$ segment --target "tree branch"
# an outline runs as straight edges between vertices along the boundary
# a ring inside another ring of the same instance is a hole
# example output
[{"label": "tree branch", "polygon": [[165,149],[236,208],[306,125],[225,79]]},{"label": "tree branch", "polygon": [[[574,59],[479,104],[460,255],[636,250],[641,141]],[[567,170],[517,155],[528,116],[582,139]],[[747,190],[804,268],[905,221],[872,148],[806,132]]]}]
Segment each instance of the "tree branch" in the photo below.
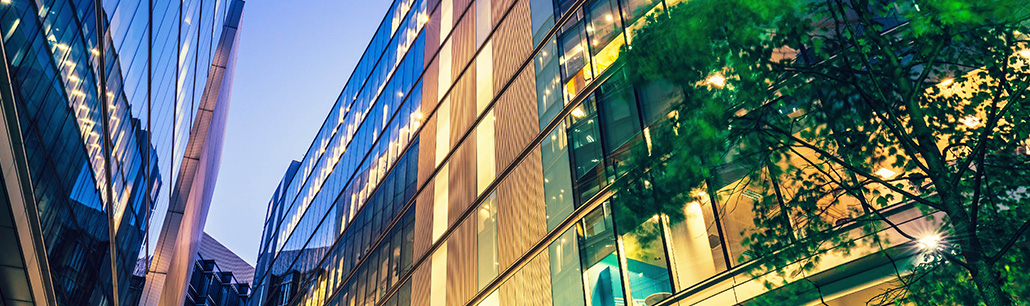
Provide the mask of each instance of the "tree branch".
[{"label": "tree branch", "polygon": [[1026,220],[1022,225],[1010,239],[1006,243],[999,251],[998,253],[988,259],[988,264],[993,264],[1000,260],[1003,255],[1008,252],[1011,247],[1015,245],[1015,244],[1022,235],[1026,233],[1029,228],[1030,230],[1030,220]]},{"label": "tree branch", "polygon": [[923,204],[942,211],[940,204],[933,202],[921,197],[917,196],[890,184],[877,177],[862,170],[840,159],[832,154],[804,141],[789,133],[773,126],[766,125],[767,129],[764,131],[773,131],[783,135],[800,144],[805,147],[810,149],[852,171],[862,176],[877,182],[892,190]]}]

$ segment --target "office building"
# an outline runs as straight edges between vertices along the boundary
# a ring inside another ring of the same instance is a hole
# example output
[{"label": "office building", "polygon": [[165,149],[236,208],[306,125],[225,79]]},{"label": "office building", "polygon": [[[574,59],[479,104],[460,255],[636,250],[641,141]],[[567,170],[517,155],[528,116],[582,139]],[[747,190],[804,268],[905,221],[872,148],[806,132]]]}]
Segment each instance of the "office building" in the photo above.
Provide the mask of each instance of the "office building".
[{"label": "office building", "polygon": [[[155,214],[168,208],[205,207],[215,182],[230,92],[238,24],[242,11],[242,0],[147,1],[93,1],[71,0],[46,1],[0,0],[0,31],[3,42],[3,71],[0,75],[0,107],[2,111],[0,156],[3,185],[0,248],[15,251],[3,252],[4,279],[0,283],[0,296],[7,305],[129,305],[133,299],[130,287],[142,285],[131,277],[140,254],[158,246],[147,234]],[[204,227],[200,221],[182,227]],[[168,241],[170,250],[177,241]],[[150,268],[162,267],[157,261]]]},{"label": "office building", "polygon": [[[254,272],[254,267],[205,232],[198,247],[197,257],[191,271],[184,303],[186,305],[218,305],[225,306],[246,305],[249,300],[250,285],[253,280]],[[140,305],[138,301],[144,289],[148,259],[140,258],[137,262],[130,284],[132,297],[126,305]]]},{"label": "office building", "polygon": [[[759,191],[738,188],[742,176],[722,172],[682,208],[685,220],[674,222],[663,216],[633,220],[612,217],[621,205],[610,192],[632,147],[649,145],[649,126],[668,118],[672,102],[683,98],[682,90],[661,82],[638,85],[630,83],[617,57],[649,14],[659,14],[678,0],[398,0],[393,3],[302,160],[292,164],[271,199],[263,233],[251,305],[688,305],[700,302],[718,306],[744,303],[766,292],[762,276],[749,275],[742,232],[755,218],[749,204],[760,197]],[[832,305],[869,294],[897,275],[878,249],[891,249],[897,261],[911,259],[912,252],[887,244],[826,260],[809,276]],[[899,208],[899,225],[920,217]]]},{"label": "office building", "polygon": [[193,268],[184,305],[240,306],[247,305],[250,292],[250,286],[254,273],[254,268],[205,232],[198,248],[198,257]]}]

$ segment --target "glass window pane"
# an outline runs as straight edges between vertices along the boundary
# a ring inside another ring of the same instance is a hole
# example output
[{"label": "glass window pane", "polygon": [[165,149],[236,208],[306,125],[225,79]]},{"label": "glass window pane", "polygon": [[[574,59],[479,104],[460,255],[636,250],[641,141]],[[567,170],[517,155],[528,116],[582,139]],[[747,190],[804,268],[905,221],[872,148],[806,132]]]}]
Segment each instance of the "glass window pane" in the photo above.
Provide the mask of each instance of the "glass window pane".
[{"label": "glass window pane", "polygon": [[661,217],[657,215],[642,218],[632,217],[633,212],[623,211],[627,208],[622,206],[617,195],[612,201],[615,211],[616,221],[621,239],[622,253],[625,259],[628,283],[630,287],[630,296],[637,301],[656,295],[671,295],[672,291],[670,277],[664,245]]},{"label": "glass window pane", "polygon": [[481,289],[492,281],[498,274],[498,244],[496,194],[496,192],[490,195],[486,200],[482,202],[477,213],[477,263],[478,286],[477,289]]},{"label": "glass window pane", "polygon": [[642,85],[638,90],[638,94],[644,117],[645,125],[650,125],[655,123],[665,117],[670,116],[669,112],[673,104],[683,101],[684,97],[683,92],[680,88],[666,81],[651,81]]},{"label": "glass window pane", "polygon": [[492,0],[476,0],[474,4],[475,5],[476,37],[476,47],[481,46],[489,34],[492,28],[492,16],[491,4]]},{"label": "glass window pane", "polygon": [[593,77],[593,75],[588,64],[589,63],[587,39],[584,31],[585,27],[583,23],[578,23],[564,33],[560,40],[563,53],[560,60],[563,76],[563,81],[565,88],[566,99],[571,100],[580,92]]},{"label": "glass window pane", "polygon": [[433,211],[432,232],[433,242],[436,242],[446,230],[449,223],[448,220],[449,201],[448,192],[448,164],[444,164],[440,169],[438,173],[434,178],[434,190]]},{"label": "glass window pane", "polygon": [[568,136],[572,146],[572,158],[577,180],[577,189],[581,202],[588,199],[599,191],[601,187],[607,184],[607,178],[603,162],[603,155],[600,132],[593,97],[584,101],[570,113]]},{"label": "glass window pane", "polygon": [[621,0],[622,4],[623,11],[623,15],[627,23],[631,23],[640,17],[644,15],[654,7],[662,1],[659,0]]},{"label": "glass window pane", "polygon": [[495,117],[494,110],[492,109],[486,113],[485,117],[476,128],[475,135],[476,145],[475,150],[477,157],[476,171],[477,181],[476,185],[477,195],[482,194],[493,181],[496,175],[495,144]]},{"label": "glass window pane", "polygon": [[710,197],[705,189],[701,189],[694,193],[693,200],[683,206],[682,216],[668,217],[664,218],[666,235],[669,239],[667,247],[669,256],[669,261],[675,274],[677,290],[684,289],[727,269],[723,248]]},{"label": "glass window pane", "polygon": [[607,80],[597,91],[597,95],[603,117],[607,149],[608,154],[616,151],[631,138],[638,134],[641,130],[636,101],[632,87],[626,79],[624,73],[620,71]]},{"label": "glass window pane", "polygon": [[569,229],[550,245],[548,249],[550,258],[550,265],[553,305],[556,306],[585,306],[582,278],[583,274],[579,265],[580,261],[579,251],[576,245],[576,233],[573,229]]},{"label": "glass window pane", "polygon": [[435,251],[431,257],[430,291],[429,304],[431,306],[445,306],[447,288],[446,284],[447,272],[447,243],[445,242]]},{"label": "glass window pane", "polygon": [[543,129],[553,120],[566,104],[562,98],[561,93],[561,85],[558,67],[557,45],[555,39],[551,39],[544,46],[534,59],[534,63],[536,76],[538,112],[540,116],[540,128]]},{"label": "glass window pane", "polygon": [[554,24],[554,6],[552,0],[530,0],[531,16],[531,21],[533,33],[533,40],[534,46],[540,42],[552,28]]},{"label": "glass window pane", "polygon": [[586,28],[591,40],[591,46],[598,49],[606,45],[621,33],[622,27],[621,21],[618,15],[614,15],[617,11],[617,4],[612,0],[602,0],[590,5],[589,11],[590,25]]},{"label": "glass window pane", "polygon": [[590,305],[619,305],[624,303],[625,299],[619,260],[616,250],[617,243],[609,209],[606,203],[586,216],[577,226],[577,231],[579,235],[580,260],[583,271],[584,284],[587,291],[587,298],[591,301]]},{"label": "glass window pane", "polygon": [[540,146],[543,170],[544,197],[548,231],[553,229],[572,213],[575,207],[572,185],[571,166],[568,153],[568,142],[566,134],[565,122],[561,122],[547,137],[543,139]]}]

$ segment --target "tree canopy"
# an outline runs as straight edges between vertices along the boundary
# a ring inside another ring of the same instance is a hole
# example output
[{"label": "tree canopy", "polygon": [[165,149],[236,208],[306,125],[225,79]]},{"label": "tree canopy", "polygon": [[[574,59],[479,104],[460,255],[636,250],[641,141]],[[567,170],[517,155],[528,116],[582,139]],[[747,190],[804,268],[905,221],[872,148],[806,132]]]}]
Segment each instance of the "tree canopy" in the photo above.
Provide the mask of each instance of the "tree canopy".
[{"label": "tree canopy", "polygon": [[[782,0],[691,0],[655,15],[636,33],[622,60],[635,81],[666,80],[683,89],[685,98],[674,106],[666,120],[650,128],[650,144],[637,150],[626,166],[626,177],[612,185],[622,208],[617,217],[636,225],[659,212],[674,222],[683,221],[682,204],[699,196],[707,182],[731,172],[740,174],[740,181],[764,192],[754,206],[754,227],[746,232],[744,260],[758,260],[760,269],[790,276],[814,267],[829,245],[849,248],[862,243],[878,243],[883,235],[867,235],[858,240],[848,225],[869,234],[892,230],[924,250],[921,261],[898,278],[897,286],[870,302],[884,304],[902,302],[926,305],[1007,305],[1030,302],[1030,247],[1026,230],[1030,227],[1030,95],[1026,92],[1030,84],[1030,3],[1018,0]],[[908,205],[925,213],[939,228],[930,236],[895,225],[887,215],[899,205]]]}]

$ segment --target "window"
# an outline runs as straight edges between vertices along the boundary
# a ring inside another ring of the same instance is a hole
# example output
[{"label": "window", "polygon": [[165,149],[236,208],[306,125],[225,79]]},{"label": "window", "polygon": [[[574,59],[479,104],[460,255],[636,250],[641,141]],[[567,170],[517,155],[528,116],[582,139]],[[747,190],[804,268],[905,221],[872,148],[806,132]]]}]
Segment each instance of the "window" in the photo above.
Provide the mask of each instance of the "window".
[{"label": "window", "polygon": [[582,278],[583,274],[580,265],[580,261],[579,250],[576,245],[577,238],[575,229],[569,229],[548,247],[550,262],[550,270],[553,306],[585,306]]},{"label": "window", "polygon": [[643,116],[644,120],[646,120],[645,125],[649,125],[657,122],[668,116],[673,105],[680,102],[684,99],[683,91],[677,86],[666,81],[651,81],[644,84],[638,90],[638,94],[642,108]]},{"label": "window", "polygon": [[625,301],[620,261],[616,252],[618,243],[616,240],[608,204],[605,203],[584,217],[577,226],[580,254],[580,260],[583,271],[584,284],[587,291],[587,295],[591,302],[590,305],[616,305]]},{"label": "window", "polygon": [[435,164],[438,165],[442,162],[450,150],[450,98],[448,97],[441,102],[435,116],[437,124],[435,134],[436,139]]},{"label": "window", "polygon": [[432,227],[432,242],[437,241],[447,229],[449,224],[448,219],[449,202],[448,197],[448,164],[444,164],[434,178],[434,191]]},{"label": "window", "polygon": [[534,46],[539,43],[553,26],[554,24],[554,10],[553,1],[549,0],[531,0],[530,4],[531,12],[531,22],[533,34],[533,42]]},{"label": "window", "polygon": [[536,75],[536,82],[538,113],[540,117],[539,125],[542,130],[554,119],[564,106],[563,100],[561,94],[561,84],[558,69],[557,45],[555,38],[547,42],[534,59],[534,63]]},{"label": "window", "polygon": [[486,113],[485,117],[478,125],[475,132],[476,145],[475,150],[477,157],[476,171],[477,181],[476,185],[477,195],[482,194],[493,181],[496,175],[495,146],[495,125],[496,121],[493,108]]},{"label": "window", "polygon": [[607,80],[596,92],[603,117],[607,148],[606,152],[610,154],[616,151],[629,140],[641,131],[640,122],[633,88],[626,79],[624,73],[620,71]]},{"label": "window", "polygon": [[603,152],[601,142],[601,137],[593,98],[591,97],[574,109],[568,119],[569,123],[568,135],[572,148],[572,155],[573,167],[575,171],[576,185],[580,203],[587,200],[599,191],[601,187],[607,185],[607,177],[603,161]]},{"label": "window", "polygon": [[583,23],[578,23],[566,31],[560,39],[563,52],[562,56],[560,60],[563,76],[563,81],[565,88],[566,99],[571,101],[587,84],[593,78],[593,74],[590,69],[589,62],[587,38],[585,32],[585,27]]},{"label": "window", "polygon": [[575,208],[573,195],[571,167],[569,159],[565,123],[563,122],[545,137],[542,141],[540,146],[543,170],[544,199],[546,212],[547,227],[548,231],[553,229],[572,213]]},{"label": "window", "polygon": [[475,61],[476,87],[476,116],[484,111],[494,96],[493,83],[493,73],[492,40],[485,45]]},{"label": "window", "polygon": [[447,269],[447,244],[445,241],[433,254],[431,258],[430,291],[430,306],[445,306],[447,286],[446,287]]},{"label": "window", "polygon": [[669,261],[674,271],[678,289],[686,288],[712,276],[718,272],[727,270],[726,263],[720,236],[716,223],[711,199],[705,188],[694,192],[693,201],[684,204],[682,215],[675,218],[665,217],[663,221],[666,227],[666,234],[669,238],[668,245]]},{"label": "window", "polygon": [[475,6],[476,47],[480,46],[484,43],[491,31],[492,27],[492,16],[491,4],[492,0],[476,0],[474,4]]},{"label": "window", "polygon": [[477,289],[481,289],[490,283],[498,274],[498,241],[496,193],[493,193],[482,202],[477,212],[477,220],[476,224],[477,232],[477,272],[478,284]]}]

